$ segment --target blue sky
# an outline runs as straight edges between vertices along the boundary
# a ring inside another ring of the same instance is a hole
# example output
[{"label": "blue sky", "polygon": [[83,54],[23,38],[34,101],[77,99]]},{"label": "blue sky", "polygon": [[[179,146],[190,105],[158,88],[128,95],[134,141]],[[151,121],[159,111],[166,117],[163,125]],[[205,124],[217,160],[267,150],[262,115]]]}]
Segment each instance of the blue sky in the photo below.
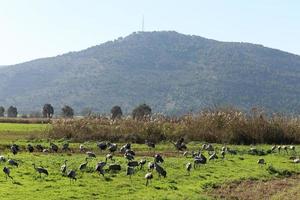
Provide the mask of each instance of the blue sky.
[{"label": "blue sky", "polygon": [[92,46],[141,30],[142,16],[145,16],[145,31],[174,30],[181,33],[197,35],[223,41],[240,41],[260,44],[300,55],[300,0],[294,0],[209,0],[108,0],[4,0],[0,0],[0,65],[5,65],[19,63],[37,58],[53,56],[72,51],[80,50]]}]

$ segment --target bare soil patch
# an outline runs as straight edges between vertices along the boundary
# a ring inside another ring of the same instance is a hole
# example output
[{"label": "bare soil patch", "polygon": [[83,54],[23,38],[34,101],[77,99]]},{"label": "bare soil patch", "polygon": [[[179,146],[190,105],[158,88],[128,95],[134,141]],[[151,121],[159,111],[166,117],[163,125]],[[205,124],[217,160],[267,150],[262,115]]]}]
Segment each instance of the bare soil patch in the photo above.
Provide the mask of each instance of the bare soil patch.
[{"label": "bare soil patch", "polygon": [[227,184],[223,184],[223,185],[210,191],[210,195],[217,199],[239,199],[243,200],[245,199],[249,200],[253,199],[257,200],[258,199],[300,199],[300,175],[296,175],[286,178],[282,178],[274,179],[266,181],[256,180],[248,180],[235,182]]}]

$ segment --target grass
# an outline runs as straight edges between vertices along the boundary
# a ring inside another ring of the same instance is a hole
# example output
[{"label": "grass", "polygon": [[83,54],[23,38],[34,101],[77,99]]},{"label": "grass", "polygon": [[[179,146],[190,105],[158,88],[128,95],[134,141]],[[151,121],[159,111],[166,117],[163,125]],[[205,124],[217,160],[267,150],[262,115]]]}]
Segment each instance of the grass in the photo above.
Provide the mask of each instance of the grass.
[{"label": "grass", "polygon": [[[20,164],[19,168],[10,167],[14,181],[5,179],[4,173],[0,170],[0,199],[97,199],[214,199],[212,191],[220,186],[246,180],[271,180],[275,178],[282,178],[286,175],[300,173],[300,165],[293,164],[289,158],[293,153],[269,154],[263,156],[248,155],[249,145],[229,145],[229,148],[238,150],[238,155],[227,155],[225,160],[218,159],[196,169],[192,169],[191,174],[187,175],[185,168],[186,162],[192,162],[193,158],[186,158],[180,153],[175,150],[173,145],[168,141],[183,136],[190,141],[187,145],[189,150],[198,150],[202,143],[192,139],[208,139],[199,125],[204,125],[210,120],[202,118],[189,119],[177,122],[138,122],[130,120],[123,120],[113,124],[108,120],[103,119],[71,121],[58,121],[54,123],[56,137],[48,138],[48,132],[54,126],[46,124],[0,123],[0,154],[18,160]],[[104,179],[93,171],[97,162],[104,161],[105,152],[100,152],[96,145],[95,140],[109,139],[120,141],[142,141],[150,137],[161,141],[154,151],[150,151],[145,144],[132,144],[133,148],[137,153],[136,161],[143,157],[152,162],[154,153],[161,153],[165,158],[165,163],[161,165],[167,170],[167,178],[159,178],[156,172],[153,172],[154,178],[147,188],[144,177],[147,172],[146,167],[142,170],[137,170],[131,179],[126,175],[126,162],[121,154],[116,155],[116,161],[122,165],[122,172],[115,174],[106,174]],[[69,168],[76,169],[85,159],[85,154],[79,152],[79,143],[75,141],[83,141],[87,149],[97,153],[97,158],[89,162],[87,171],[83,173],[77,170],[77,181],[70,184],[69,179],[61,175],[60,168],[64,160],[68,160]],[[23,151],[29,142],[34,145],[38,143],[48,147],[51,140],[61,147],[63,143],[69,142],[73,153],[65,153],[61,152],[52,154],[35,153],[31,154]],[[298,185],[282,191],[278,191],[273,198],[281,199],[285,197],[299,195]],[[32,166],[33,162],[48,169],[49,176],[40,179]],[[233,130],[231,126],[221,126],[215,127],[210,124],[205,127],[211,127],[213,131],[220,133],[224,130],[231,131],[238,129],[239,125],[234,126]],[[13,156],[9,151],[9,147],[13,142],[20,145],[22,152]],[[261,124],[264,129],[266,125],[281,127],[282,131],[295,130],[298,135],[297,129],[284,128],[284,122],[281,124],[270,122]],[[256,162],[262,156],[267,162],[267,166],[258,166]],[[255,147],[260,150],[270,150],[271,145],[262,144]],[[222,144],[213,144],[219,154]],[[299,144],[296,148],[298,157],[300,152]],[[1,169],[8,164],[0,162]],[[164,139],[158,138],[162,135],[167,137]],[[258,127],[257,130],[266,131]],[[265,129],[269,131],[278,129]],[[200,129],[200,135],[196,131]],[[223,132],[221,136],[226,137]],[[94,137],[96,131],[98,135]],[[111,131],[116,129],[118,132]],[[191,131],[191,134],[186,131]]]},{"label": "grass", "polygon": [[14,133],[27,132],[41,132],[45,130],[49,125],[47,124],[29,124],[11,123],[0,123],[0,133],[3,132],[10,132]]},{"label": "grass", "polygon": [[1,142],[4,142],[15,141],[19,139],[24,139],[29,138],[32,136],[36,137],[37,136],[40,134],[43,134],[47,132],[51,127],[51,125],[47,124],[33,124],[15,123],[0,123],[0,134]]},{"label": "grass", "polygon": [[[147,172],[146,165],[144,170],[139,170],[130,178],[125,175],[126,160],[120,155],[116,156],[116,161],[122,165],[122,172],[115,174],[106,174],[105,178],[101,177],[93,171],[95,164],[100,161],[104,161],[105,152],[100,152],[93,141],[85,144],[89,150],[94,150],[97,154],[97,158],[89,162],[87,172],[82,173],[77,170],[78,178],[76,182],[70,184],[68,178],[62,176],[60,172],[60,167],[66,158],[69,164],[69,168],[77,169],[80,163],[84,162],[85,156],[83,153],[67,153],[47,154],[37,153],[31,154],[23,152],[14,156],[6,150],[0,154],[19,160],[20,164],[19,168],[10,167],[14,180],[5,180],[4,174],[1,171],[0,182],[0,199],[34,199],[38,198],[43,199],[145,199],[208,199],[212,198],[207,191],[220,185],[234,181],[249,180],[268,180],[279,176],[269,172],[267,169],[270,164],[276,169],[280,171],[286,170],[292,173],[300,173],[300,166],[294,164],[288,159],[290,154],[280,153],[269,154],[263,157],[266,161],[268,165],[262,167],[257,165],[257,159],[261,157],[247,154],[249,146],[229,146],[233,149],[238,149],[238,155],[227,155],[225,160],[220,159],[208,162],[208,164],[192,170],[190,175],[186,175],[185,166],[186,162],[192,162],[191,158],[183,157],[181,153],[177,152],[171,144],[167,143],[163,143],[158,145],[155,151],[164,155],[166,161],[162,165],[167,171],[167,178],[159,178],[156,172],[153,172],[154,178],[148,187],[145,186],[145,181],[144,176]],[[153,160],[152,156],[155,152],[149,151],[146,145],[134,144],[131,147],[139,153],[138,159],[145,157],[149,161]],[[31,164],[35,163],[48,169],[50,176],[40,179]],[[189,149],[198,149],[202,145],[197,142],[192,142],[187,145]],[[257,149],[269,149],[270,145],[259,145]],[[72,143],[70,148],[77,149],[79,145],[78,143]],[[219,152],[221,145],[215,145]],[[0,163],[2,168],[8,164]],[[300,146],[295,146],[299,152]],[[44,144],[50,145],[45,140]]]},{"label": "grass", "polygon": [[22,118],[18,117],[18,118],[0,117],[0,123],[14,123],[31,124],[46,124],[51,122],[51,120],[47,118]]}]

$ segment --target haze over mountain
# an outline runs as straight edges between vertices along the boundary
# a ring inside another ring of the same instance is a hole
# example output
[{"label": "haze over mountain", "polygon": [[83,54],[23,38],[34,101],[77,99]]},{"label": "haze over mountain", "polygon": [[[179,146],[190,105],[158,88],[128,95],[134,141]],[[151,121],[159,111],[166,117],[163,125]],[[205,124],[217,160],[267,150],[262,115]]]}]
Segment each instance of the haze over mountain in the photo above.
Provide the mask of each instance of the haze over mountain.
[{"label": "haze over mountain", "polygon": [[196,36],[185,35],[170,31],[161,32],[140,32],[112,41],[77,52],[73,52],[50,58],[45,58],[11,66],[1,67],[0,72],[0,105],[7,107],[14,104],[22,112],[39,111],[45,103],[50,103],[55,106],[56,110],[65,104],[72,106],[78,112],[88,107],[98,112],[109,112],[111,107],[119,104],[125,112],[129,112],[140,103],[147,103],[152,107],[154,112],[165,112],[169,114],[179,114],[190,111],[194,111],[214,105],[233,105],[243,109],[247,109],[258,106],[264,107],[270,111],[300,113],[300,56],[254,44],[233,42],[221,42]]}]

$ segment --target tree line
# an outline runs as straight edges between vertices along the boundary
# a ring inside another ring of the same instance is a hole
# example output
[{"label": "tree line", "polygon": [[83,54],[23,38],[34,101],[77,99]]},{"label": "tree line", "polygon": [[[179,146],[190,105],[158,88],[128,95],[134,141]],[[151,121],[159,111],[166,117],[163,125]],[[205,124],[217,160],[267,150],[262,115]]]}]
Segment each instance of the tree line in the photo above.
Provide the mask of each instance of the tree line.
[{"label": "tree line", "polygon": [[[152,111],[151,107],[146,104],[142,104],[133,109],[132,114],[133,119],[142,120],[143,118],[151,116]],[[52,118],[54,115],[54,107],[50,104],[46,103],[48,104],[44,104],[43,108],[41,113],[39,113],[34,114],[35,116],[39,116],[39,114],[44,118]],[[2,106],[0,106],[0,117],[4,117],[5,116],[5,112],[6,110],[7,117],[13,118],[18,117],[18,111],[16,107],[14,106],[10,106],[7,110]],[[70,106],[66,105],[61,108],[61,113],[62,117],[67,118],[73,118],[74,116],[74,109]],[[113,120],[122,118],[123,114],[123,112],[120,106],[116,105],[111,108],[111,117]],[[91,115],[91,111],[90,113],[87,115]]]},{"label": "tree line", "polygon": [[[32,116],[36,117],[41,116],[45,118],[52,118],[54,113],[54,109],[52,105],[50,104],[45,104],[42,109],[42,112],[40,113],[33,113]],[[13,106],[10,106],[6,111],[5,108],[2,106],[0,106],[0,117],[5,117],[5,112],[7,117],[12,118],[18,117],[18,112],[17,107]],[[74,116],[74,110],[70,106],[66,105],[61,109],[62,111],[62,116],[65,117],[70,117],[70,118]]]}]

